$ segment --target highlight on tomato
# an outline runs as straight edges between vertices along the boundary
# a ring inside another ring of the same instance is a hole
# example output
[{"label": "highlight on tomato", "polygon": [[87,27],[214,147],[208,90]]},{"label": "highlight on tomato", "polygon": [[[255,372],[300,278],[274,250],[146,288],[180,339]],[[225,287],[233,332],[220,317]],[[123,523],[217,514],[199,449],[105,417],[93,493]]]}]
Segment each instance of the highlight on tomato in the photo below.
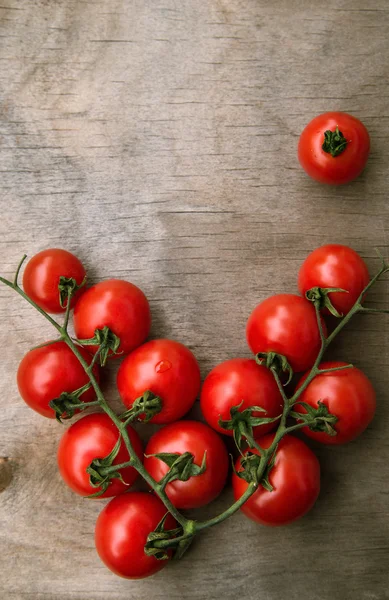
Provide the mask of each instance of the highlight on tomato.
[{"label": "highlight on tomato", "polygon": [[74,307],[76,300],[84,293],[84,287],[80,287],[83,283],[86,276],[86,272],[84,267],[80,260],[74,255],[66,250],[55,248],[51,248],[42,251],[33,256],[26,265],[23,275],[23,287],[26,294],[41,308],[50,313],[63,313],[66,309],[68,294],[68,290],[67,286],[71,285],[74,292],[71,301],[71,307]]},{"label": "highlight on tomato", "polygon": [[172,422],[184,416],[192,406],[199,392],[201,382],[199,365],[193,353],[184,345],[176,341],[168,339],[157,339],[148,342],[139,347],[126,357],[120,366],[117,376],[117,386],[121,399],[127,408],[131,408],[135,400],[141,397],[148,390],[162,400],[162,407],[159,413],[149,420],[153,423],[164,424]]},{"label": "highlight on tomato", "polygon": [[[99,557],[112,572],[124,578],[133,579],[144,578],[154,574],[167,566],[169,560],[159,560],[154,556],[144,553],[148,535],[155,530],[167,512],[163,502],[153,494],[142,492],[129,492],[113,499],[107,504],[98,517],[95,529],[95,544]],[[164,526],[166,530],[173,529],[178,526],[172,516],[168,513]]]},{"label": "highlight on tomato", "polygon": [[335,185],[349,183],[359,176],[367,162],[370,150],[370,139],[367,129],[359,119],[345,112],[326,112],[312,119],[304,129],[300,137],[298,145],[298,158],[302,167],[309,176],[318,182]]},{"label": "highlight on tomato", "polygon": [[[294,411],[306,414],[307,410],[300,402],[308,405],[316,409],[319,401],[326,406],[329,412],[337,417],[338,421],[333,425],[336,435],[332,435],[324,429],[314,431],[305,426],[302,430],[307,436],[321,443],[332,445],[344,444],[353,440],[361,434],[368,426],[374,417],[376,406],[376,397],[374,389],[369,379],[360,369],[353,366],[349,368],[316,375],[299,397],[298,403],[294,406]],[[347,363],[339,361],[328,361],[320,364],[318,369],[329,369],[346,366]],[[308,375],[307,372],[298,383],[297,390],[302,386]]]},{"label": "highlight on tomato", "polygon": [[[58,341],[32,349],[26,354],[19,365],[17,373],[17,381],[19,392],[23,400],[35,411],[48,418],[55,418],[56,414],[49,404],[52,401],[57,399],[65,392],[71,394],[85,386],[89,383],[89,378],[78,359],[64,341]],[[89,402],[95,399],[95,390],[91,387],[80,395],[79,402]],[[78,350],[84,360],[90,365],[92,357],[85,349],[79,346]],[[94,364],[93,371],[95,378],[99,381],[99,367]]]},{"label": "highlight on tomato", "polygon": [[[264,366],[257,364],[254,359],[240,358],[235,358],[222,362],[209,372],[205,380],[201,390],[200,404],[203,415],[208,424],[220,433],[233,436],[233,429],[226,429],[219,421],[228,422],[231,418],[231,409],[239,406],[239,413],[235,419],[237,427],[241,426],[237,417],[244,419],[244,411],[253,407],[261,407],[265,412],[253,411],[246,417],[250,419],[267,418],[275,418],[282,413],[283,403],[280,392],[271,371]],[[252,426],[252,432],[255,437],[265,434],[276,426],[276,421]]]},{"label": "highlight on tomato", "polygon": [[[242,506],[240,510],[250,519],[263,525],[274,526],[286,525],[300,518],[310,510],[316,501],[320,491],[320,467],[318,459],[303,441],[290,435],[285,435],[278,444],[276,451],[274,465],[270,470],[268,480],[272,490],[266,489],[260,483],[257,490],[253,494]],[[250,484],[233,472],[232,481],[234,496],[236,501],[244,494]],[[275,434],[271,433],[256,440],[261,448],[266,449],[272,444]],[[242,471],[242,457],[238,457],[234,468],[238,472]],[[247,452],[259,455],[257,448],[250,448]]]},{"label": "highlight on tomato", "polygon": [[[76,304],[74,310],[74,327],[77,338],[82,341],[94,339],[96,330],[107,328],[120,339],[120,344],[110,356],[118,356],[122,354],[127,354],[143,343],[148,336],[151,324],[151,315],[148,301],[144,293],[135,285],[126,281],[115,279],[110,279],[99,283],[85,291]],[[92,353],[97,352],[98,344],[92,344],[88,343],[87,348]]]},{"label": "highlight on tomato", "polygon": [[162,428],[151,437],[145,450],[144,466],[149,473],[159,483],[167,473],[175,457],[157,457],[152,455],[163,455],[170,454],[182,455],[189,452],[193,457],[193,463],[202,469],[197,469],[198,474],[191,476],[185,481],[173,480],[166,485],[165,492],[175,507],[182,509],[196,508],[207,504],[216,498],[221,492],[226,482],[229,465],[228,453],[222,440],[214,430],[201,422],[188,420],[172,423]]},{"label": "highlight on tomato", "polygon": [[[294,372],[302,372],[312,367],[321,347],[321,340],[315,310],[313,304],[303,297],[292,294],[278,294],[263,300],[252,312],[247,322],[246,329],[247,342],[253,353],[266,352],[274,352],[285,357]],[[326,335],[326,326],[322,319],[323,331]]]},{"label": "highlight on tomato", "polygon": [[[93,413],[82,417],[68,428],[63,435],[58,446],[57,458],[59,471],[63,480],[73,491],[82,496],[90,496],[95,494],[102,498],[112,497],[127,492],[139,475],[133,467],[125,467],[114,473],[114,478],[110,478],[109,472],[103,469],[124,463],[131,459],[122,438],[118,448],[119,432],[116,426],[108,415],[104,413]],[[129,424],[126,430],[132,446],[139,459],[143,462],[143,447],[139,435]],[[105,460],[112,452],[113,455],[109,461]]]},{"label": "highlight on tomato", "polygon": [[[328,293],[328,299],[337,313],[341,316],[347,314],[353,306],[369,282],[370,278],[366,263],[352,248],[339,244],[327,244],[312,251],[304,261],[299,271],[298,278],[298,287],[301,294],[305,295],[307,291],[313,288],[337,288],[345,291]],[[328,308],[324,308],[324,312],[329,313]]]}]

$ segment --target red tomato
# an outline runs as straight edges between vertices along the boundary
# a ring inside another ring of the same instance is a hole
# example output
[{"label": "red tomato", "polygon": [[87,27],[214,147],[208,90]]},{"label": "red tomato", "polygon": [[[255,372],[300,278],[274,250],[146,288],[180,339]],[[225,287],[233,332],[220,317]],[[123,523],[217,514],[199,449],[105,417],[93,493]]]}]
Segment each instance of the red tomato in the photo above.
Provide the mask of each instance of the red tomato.
[{"label": "red tomato", "polygon": [[[319,374],[311,381],[298,400],[317,408],[319,400],[326,405],[330,413],[334,414],[339,420],[333,425],[338,434],[333,437],[324,432],[315,432],[306,427],[302,431],[308,436],[322,443],[336,445],[346,443],[354,439],[365,430],[374,417],[376,405],[376,397],[372,384],[362,371],[353,367],[348,369],[334,372]],[[346,365],[347,363],[335,361],[321,363],[319,368],[326,369]],[[294,410],[304,413],[306,409],[296,403]],[[297,389],[302,385],[308,375],[307,372],[299,382]]]},{"label": "red tomato", "polygon": [[[161,500],[152,494],[143,492],[131,492],[112,499],[104,508],[97,519],[95,533],[95,542],[97,551],[101,559],[109,569],[119,576],[130,579],[138,579],[147,577],[159,571],[167,565],[168,560],[158,560],[153,556],[149,556],[143,551],[148,535],[155,530],[167,511]],[[176,520],[169,514],[164,525],[166,530],[176,528]]]},{"label": "red tomato", "polygon": [[[91,486],[89,476],[86,470],[94,459],[107,457],[113,449],[119,438],[118,430],[108,415],[100,413],[94,413],[82,417],[65,431],[59,443],[57,458],[60,473],[66,484],[79,495],[86,496],[93,494],[101,489]],[[135,469],[130,467],[119,470],[125,483],[116,478],[111,480],[108,489],[99,498],[111,497],[128,491],[129,486],[133,484],[138,475]],[[143,461],[143,450],[142,443],[137,432],[129,425],[127,429],[131,443],[137,456]],[[113,465],[129,461],[129,454],[122,439],[118,454],[113,461]]]},{"label": "red tomato", "polygon": [[[60,313],[65,311],[66,305],[65,301],[65,308],[61,307],[59,289],[60,277],[73,278],[79,286],[85,278],[86,272],[84,267],[77,257],[65,250],[55,248],[41,251],[30,259],[26,266],[23,276],[23,287],[26,294],[39,306],[47,312],[52,313]],[[73,307],[76,301],[84,291],[83,287],[73,295],[71,302],[71,307]]]},{"label": "red tomato", "polygon": [[[151,322],[149,303],[143,292],[133,284],[126,281],[112,279],[98,283],[87,290],[76,304],[74,312],[74,325],[76,336],[80,339],[88,339],[93,338],[96,329],[102,329],[106,326],[120,338],[120,345],[117,352],[126,354],[144,342],[149,333]],[[97,346],[87,346],[88,351],[94,352],[97,350]]]},{"label": "red tomato", "polygon": [[136,349],[122,363],[117,374],[117,386],[123,403],[130,409],[135,399],[141,396],[145,391],[149,390],[162,399],[163,405],[161,412],[152,418],[149,422],[163,424],[174,421],[182,417],[192,406],[200,389],[200,370],[197,362],[191,351],[181,343],[166,339],[159,339],[150,341]]},{"label": "red tomato", "polygon": [[[368,132],[364,125],[356,118],[346,113],[340,112],[327,112],[316,117],[306,126],[301,135],[298,146],[298,158],[303,168],[309,176],[319,182],[329,184],[344,184],[352,181],[361,173],[365,166],[369,155],[370,147],[370,140]],[[326,136],[332,137],[332,142],[328,143],[325,138],[325,132],[332,132]],[[324,143],[326,150],[322,149]]]},{"label": "red tomato", "polygon": [[352,249],[346,246],[338,244],[330,244],[318,248],[309,254],[301,266],[298,277],[298,286],[302,296],[313,287],[330,288],[339,288],[345,290],[349,293],[340,292],[330,293],[328,297],[334,307],[339,313],[344,315],[348,313],[370,280],[367,266],[363,259]]},{"label": "red tomato", "polygon": [[[299,372],[309,369],[313,364],[320,350],[321,343],[314,306],[306,299],[296,295],[288,294],[279,294],[266,299],[257,306],[249,317],[246,328],[246,334],[249,347],[255,353],[273,351],[286,357],[294,372]],[[322,321],[324,334],[326,334],[325,325]]]},{"label": "red tomato", "polygon": [[[70,348],[64,342],[60,341],[38,348],[32,349],[25,355],[20,364],[17,373],[17,382],[20,394],[24,401],[35,411],[46,417],[55,418],[55,413],[49,405],[50,401],[59,397],[62,392],[73,392],[87,384],[89,379],[83,368]],[[81,395],[80,400],[86,403],[95,399],[95,391],[91,388]],[[91,364],[91,356],[84,348],[78,347],[79,351],[87,363]],[[98,367],[96,364],[93,370],[95,377],[99,379]]]},{"label": "red tomato", "polygon": [[[201,410],[208,424],[221,433],[232,436],[234,431],[223,429],[219,424],[219,420],[230,420],[230,409],[242,403],[241,411],[253,406],[259,406],[265,409],[267,413],[255,412],[251,413],[253,417],[259,417],[274,418],[282,413],[283,403],[278,387],[272,374],[266,367],[257,365],[254,359],[236,358],[224,362],[218,365],[209,373],[204,382],[201,393]],[[262,435],[275,427],[275,422],[253,427],[254,437]]]},{"label": "red tomato", "polygon": [[[270,471],[269,479],[274,491],[268,491],[260,485],[250,498],[244,504],[241,509],[244,514],[252,520],[262,524],[272,526],[285,525],[298,519],[308,512],[314,504],[319,494],[320,488],[320,466],[318,460],[312,451],[299,439],[286,434],[281,440],[278,445],[274,467]],[[232,478],[233,490],[236,501],[247,491],[248,483],[234,473]],[[275,434],[269,434],[257,440],[258,444],[265,449],[271,445]],[[236,462],[235,469],[241,472],[241,457]],[[251,453],[259,454],[256,449],[250,449]]]},{"label": "red tomato", "polygon": [[178,421],[162,428],[151,437],[146,448],[144,466],[156,481],[160,481],[169,469],[167,464],[161,460],[149,455],[163,453],[174,453],[183,454],[187,451],[194,455],[194,463],[200,466],[206,451],[206,469],[204,473],[191,477],[186,481],[174,481],[166,485],[166,494],[176,507],[182,509],[196,508],[209,503],[219,495],[225,484],[228,472],[229,463],[227,450],[221,438],[210,428],[205,424],[195,421]]}]

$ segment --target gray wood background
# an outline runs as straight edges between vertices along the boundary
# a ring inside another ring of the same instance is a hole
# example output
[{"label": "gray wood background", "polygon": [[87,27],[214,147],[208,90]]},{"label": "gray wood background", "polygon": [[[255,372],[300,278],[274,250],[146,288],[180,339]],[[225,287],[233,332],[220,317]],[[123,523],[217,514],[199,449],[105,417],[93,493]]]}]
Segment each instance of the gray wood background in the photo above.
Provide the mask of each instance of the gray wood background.
[{"label": "gray wood background", "polygon": [[[147,292],[153,308],[153,336],[169,336],[188,344],[200,360],[203,375],[217,363],[232,356],[248,356],[244,333],[245,320],[256,303],[271,293],[295,290],[298,266],[312,248],[327,242],[347,243],[360,252],[373,272],[378,265],[373,247],[388,251],[389,80],[389,1],[383,0],[67,0],[1,0],[0,274],[11,276],[22,254],[59,245],[77,253],[88,267],[91,281],[114,276],[131,280]],[[18,395],[15,380],[16,366],[27,349],[53,335],[48,325],[20,299],[0,287],[0,456],[12,457],[13,483],[0,495],[0,597],[15,600],[211,599],[284,600],[379,600],[388,599],[389,517],[389,369],[389,320],[384,316],[360,318],[352,322],[331,353],[361,366],[374,383],[378,398],[377,418],[360,440],[341,448],[317,448],[323,471],[321,495],[312,513],[295,525],[275,530],[257,526],[239,515],[201,537],[184,560],[145,581],[134,582],[118,579],[101,564],[94,550],[93,529],[101,504],[76,497],[64,486],[57,472],[55,454],[61,427],[28,410]],[[295,147],[302,128],[316,114],[332,109],[348,111],[362,119],[371,134],[372,149],[368,167],[356,182],[341,188],[324,187],[309,180],[298,166]],[[371,294],[372,306],[387,306],[389,286],[384,283]],[[215,514],[232,499],[228,489],[214,505],[199,512],[201,516]],[[110,366],[104,386],[115,405],[115,365]]]}]

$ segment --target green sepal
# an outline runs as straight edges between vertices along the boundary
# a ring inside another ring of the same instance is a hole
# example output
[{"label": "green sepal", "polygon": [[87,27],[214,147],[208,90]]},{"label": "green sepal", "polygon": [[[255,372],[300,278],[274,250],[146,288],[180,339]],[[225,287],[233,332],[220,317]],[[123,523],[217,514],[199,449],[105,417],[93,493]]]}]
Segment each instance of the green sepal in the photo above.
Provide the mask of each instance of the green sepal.
[{"label": "green sepal", "polygon": [[276,448],[267,464],[262,476],[259,479],[258,473],[260,468],[261,458],[258,454],[248,451],[241,459],[241,466],[243,467],[243,471],[236,471],[235,467],[233,466],[234,473],[239,477],[245,480],[249,484],[254,482],[257,486],[261,485],[266,491],[273,491],[273,486],[270,484],[269,477],[271,471],[274,466],[276,458]]},{"label": "green sepal", "polygon": [[343,314],[339,313],[332,303],[327,294],[338,292],[348,293],[348,291],[340,288],[327,288],[313,287],[305,293],[306,299],[315,304],[319,310],[326,308],[332,315],[338,318],[342,318]]},{"label": "green sepal", "polygon": [[157,414],[162,410],[163,404],[162,399],[149,390],[146,390],[141,396],[134,400],[130,409],[129,409],[120,415],[120,419],[129,423],[137,419],[143,422],[148,422]]},{"label": "green sepal", "polygon": [[260,463],[260,455],[247,451],[241,459],[241,465],[243,469],[242,471],[237,471],[233,465],[234,473],[240,478],[244,480],[248,483],[254,483],[257,485],[259,484],[258,475],[258,470]]},{"label": "green sepal", "polygon": [[270,473],[273,468],[275,464],[276,456],[276,452],[277,448],[276,448],[267,464],[262,477],[259,483],[261,484],[264,489],[270,492],[272,492],[274,488],[273,487],[270,482],[269,477]]},{"label": "green sepal", "polygon": [[278,420],[281,415],[273,418],[257,417],[252,416],[253,412],[267,413],[265,409],[259,406],[252,406],[240,411],[243,401],[239,405],[231,407],[230,412],[231,420],[219,420],[218,423],[221,428],[233,431],[233,437],[237,448],[241,451],[244,439],[246,440],[249,446],[254,446],[255,442],[253,430],[253,427],[274,422]]},{"label": "green sepal", "polygon": [[204,453],[201,466],[194,463],[194,456],[189,451],[181,454],[177,453],[160,453],[146,456],[151,456],[163,461],[169,467],[169,471],[164,476],[159,483],[163,488],[169,483],[175,480],[184,481],[188,481],[190,477],[194,477],[200,475],[206,471],[206,452]]},{"label": "green sepal", "polygon": [[88,403],[82,403],[80,396],[92,386],[90,382],[73,392],[62,392],[60,396],[50,401],[49,405],[55,413],[55,417],[58,422],[62,423],[63,420],[72,418],[77,411],[81,411],[88,408]]},{"label": "green sepal", "polygon": [[177,528],[169,530],[165,530],[165,523],[168,516],[170,512],[167,512],[158,524],[155,530],[149,533],[144,550],[145,554],[149,556],[154,556],[158,560],[168,560],[170,557],[167,549],[158,548],[154,546],[154,542],[156,541],[173,539],[182,533],[182,527]]},{"label": "green sepal", "polygon": [[343,134],[337,126],[334,131],[328,130],[324,131],[324,141],[322,145],[323,151],[330,154],[334,158],[341,154],[347,147],[347,141]]},{"label": "green sepal", "polygon": [[106,326],[101,329],[96,329],[94,333],[94,337],[89,339],[77,340],[78,343],[83,346],[93,345],[94,346],[99,346],[99,358],[101,366],[104,366],[110,353],[113,354],[119,354],[118,349],[120,345],[120,338],[115,334]]},{"label": "green sepal", "polygon": [[255,357],[257,364],[267,367],[268,369],[276,371],[277,374],[285,373],[288,377],[284,385],[285,386],[289,384],[293,376],[293,371],[286,357],[278,353],[270,351],[271,352],[258,352]]},{"label": "green sepal", "polygon": [[78,285],[75,279],[62,276],[60,276],[58,288],[59,292],[59,303],[62,308],[66,308],[67,302],[76,292],[86,284],[86,275],[80,285]]},{"label": "green sepal", "polygon": [[297,404],[305,408],[307,412],[305,413],[301,413],[296,411],[292,411],[288,414],[297,420],[306,424],[312,431],[319,432],[324,432],[330,436],[333,437],[337,435],[337,431],[333,426],[339,420],[337,416],[329,412],[327,407],[323,402],[319,400],[317,409],[304,402],[297,402]]},{"label": "green sepal", "polygon": [[119,479],[123,484],[127,485],[119,471],[115,471],[107,473],[104,473],[104,469],[112,466],[114,461],[117,456],[120,449],[122,439],[120,434],[119,437],[111,452],[105,457],[101,459],[99,458],[94,459],[86,469],[86,471],[89,475],[89,483],[94,488],[100,488],[95,493],[88,496],[90,498],[101,496],[106,491],[110,484],[112,479]]}]

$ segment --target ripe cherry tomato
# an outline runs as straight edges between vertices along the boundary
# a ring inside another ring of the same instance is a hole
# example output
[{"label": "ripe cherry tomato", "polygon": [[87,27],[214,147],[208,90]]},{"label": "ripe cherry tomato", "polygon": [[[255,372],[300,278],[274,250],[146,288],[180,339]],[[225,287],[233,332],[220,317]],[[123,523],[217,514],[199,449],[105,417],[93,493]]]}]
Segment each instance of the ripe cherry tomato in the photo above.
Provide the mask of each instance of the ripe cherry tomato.
[{"label": "ripe cherry tomato", "polygon": [[346,246],[338,244],[330,244],[318,248],[308,255],[300,269],[298,277],[298,286],[302,296],[313,287],[330,288],[339,288],[345,290],[349,293],[340,292],[330,293],[328,297],[334,307],[339,313],[344,315],[348,313],[369,281],[369,275],[367,266],[363,259],[352,249]]},{"label": "ripe cherry tomato", "polygon": [[[255,353],[273,351],[286,357],[293,371],[298,372],[305,371],[313,365],[321,346],[320,336],[314,307],[307,299],[291,294],[279,294],[266,299],[257,306],[249,317],[246,328],[246,334],[249,347]],[[326,328],[323,320],[323,330],[326,335]]]},{"label": "ripe cherry tomato", "polygon": [[[94,487],[90,484],[90,477],[86,470],[93,460],[104,458],[110,454],[118,440],[119,436],[118,430],[108,415],[99,413],[94,413],[82,417],[65,431],[59,443],[57,458],[60,473],[65,482],[73,491],[82,496],[88,496],[102,489]],[[130,467],[119,470],[125,483],[116,478],[111,480],[107,490],[98,497],[102,498],[115,496],[126,492],[134,482],[138,475],[135,469]],[[129,425],[127,429],[131,443],[138,457],[143,461],[143,450],[142,443],[137,432]],[[124,463],[129,460],[129,454],[122,439],[117,457],[113,460],[113,465]]]},{"label": "ripe cherry tomato", "polygon": [[149,390],[162,399],[163,405],[162,410],[149,421],[153,423],[165,424],[181,418],[192,406],[200,389],[200,370],[197,362],[191,351],[181,343],[166,339],[158,339],[150,341],[136,349],[122,363],[117,374],[117,386],[123,403],[130,409],[135,399],[141,396],[145,391]]},{"label": "ripe cherry tomato", "polygon": [[[58,286],[60,282],[60,277],[73,278],[79,286],[82,283],[86,274],[85,268],[76,256],[65,250],[55,248],[45,250],[40,252],[31,258],[27,264],[23,276],[23,285],[25,293],[39,306],[47,312],[52,313],[60,313],[65,311],[66,307],[66,300],[63,307],[61,306]],[[73,307],[76,301],[84,291],[84,287],[75,292],[71,300],[71,307]]]},{"label": "ripe cherry tomato", "polygon": [[[320,374],[313,379],[302,393],[299,400],[317,408],[319,400],[326,405],[330,413],[336,415],[339,420],[335,423],[334,428],[337,432],[337,436],[330,436],[324,432],[313,432],[306,426],[302,430],[307,436],[325,444],[337,445],[349,442],[361,434],[367,427],[374,417],[376,405],[376,397],[372,384],[363,372],[355,367],[344,370]],[[346,365],[347,363],[337,361],[323,362],[319,368],[326,369]],[[300,405],[296,404],[295,408],[297,412],[305,413],[306,409]],[[296,389],[302,385],[309,373],[302,377]]]},{"label": "ripe cherry tomato", "polygon": [[[89,379],[83,368],[70,348],[64,342],[60,341],[51,344],[30,350],[21,361],[17,373],[17,382],[20,394],[24,401],[35,411],[46,417],[55,418],[55,413],[49,405],[50,401],[59,397],[62,392],[73,392],[87,384]],[[95,391],[91,387],[80,396],[80,402],[88,402],[95,399]],[[91,355],[80,346],[79,351],[87,363],[91,364]],[[95,378],[99,379],[98,365],[95,365],[93,371]]]},{"label": "ripe cherry tomato", "polygon": [[[140,492],[131,492],[112,499],[104,508],[97,519],[95,531],[95,542],[97,551],[101,559],[109,569],[119,576],[130,579],[138,579],[147,577],[163,569],[167,564],[168,560],[159,560],[152,556],[147,555],[144,550],[148,535],[155,530],[167,511],[160,499],[150,493]],[[174,529],[178,525],[169,513],[165,523],[165,530]]]},{"label": "ripe cherry tomato", "polygon": [[166,486],[166,494],[176,507],[182,509],[196,508],[209,503],[219,495],[225,484],[228,472],[229,463],[227,450],[221,438],[210,428],[205,424],[195,421],[179,421],[164,427],[154,434],[149,441],[146,448],[144,466],[156,481],[160,481],[167,472],[169,468],[167,464],[161,460],[149,455],[163,453],[177,453],[182,454],[189,451],[194,457],[194,463],[200,466],[206,452],[206,470],[202,474],[190,477],[187,481],[173,481]]},{"label": "ripe cherry tomato", "polygon": [[[275,380],[270,370],[263,366],[257,365],[254,359],[236,358],[224,362],[218,365],[209,373],[204,382],[201,393],[201,410],[208,424],[221,433],[232,436],[234,431],[223,429],[219,424],[219,420],[230,420],[230,409],[242,403],[240,410],[241,411],[253,406],[263,407],[267,412],[253,412],[252,417],[260,417],[273,418],[281,414],[283,402]],[[255,437],[262,435],[275,427],[276,423],[270,423],[253,427],[253,432]]]},{"label": "ripe cherry tomato", "polygon": [[351,115],[341,112],[327,112],[316,117],[306,126],[301,135],[298,146],[298,157],[301,165],[308,175],[319,182],[329,184],[344,184],[352,181],[361,173],[365,166],[369,155],[370,147],[370,138],[367,130],[361,121]]},{"label": "ripe cherry tomato", "polygon": [[[260,485],[257,489],[241,508],[242,512],[250,519],[262,524],[272,526],[285,525],[298,519],[308,512],[314,504],[319,494],[320,488],[320,466],[318,460],[312,451],[299,439],[289,435],[285,435],[278,444],[275,463],[269,474],[269,482],[273,487],[273,491],[268,491]],[[236,501],[247,491],[248,483],[234,473],[232,478],[233,490]],[[265,449],[271,445],[275,434],[269,434],[257,440],[258,444]],[[235,469],[242,472],[241,463],[241,457],[236,462]],[[259,454],[256,449],[250,449],[252,453]]]},{"label": "ripe cherry tomato", "polygon": [[[120,338],[120,345],[117,352],[126,354],[144,342],[150,330],[151,318],[148,300],[142,291],[130,282],[112,279],[98,283],[87,290],[76,304],[74,311],[74,325],[76,336],[80,339],[88,339],[93,338],[96,329],[102,329],[106,326]],[[95,352],[99,346],[87,346],[88,351]]]}]

